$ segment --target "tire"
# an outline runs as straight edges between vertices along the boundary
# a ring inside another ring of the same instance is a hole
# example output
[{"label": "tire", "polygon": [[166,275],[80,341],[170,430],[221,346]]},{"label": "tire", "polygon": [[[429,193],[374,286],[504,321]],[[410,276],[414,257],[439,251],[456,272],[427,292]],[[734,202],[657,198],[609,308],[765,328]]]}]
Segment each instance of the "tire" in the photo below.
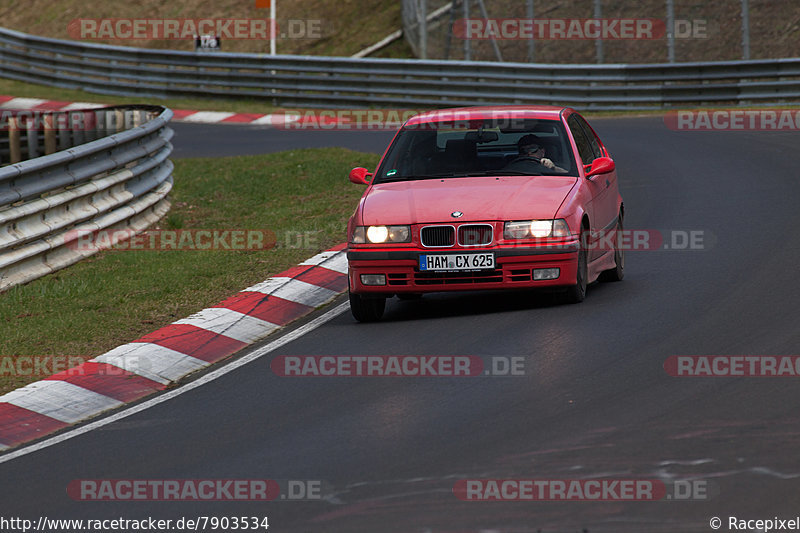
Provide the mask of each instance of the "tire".
[{"label": "tire", "polygon": [[602,272],[599,278],[601,281],[608,282],[615,282],[623,280],[624,276],[624,251],[620,247],[620,232],[622,232],[623,228],[622,214],[620,213],[616,230],[617,232],[614,257],[615,263],[615,268],[607,270]]},{"label": "tire", "polygon": [[349,292],[349,297],[351,312],[354,318],[360,322],[375,322],[381,320],[384,314],[386,299],[385,297],[366,297]]},{"label": "tire", "polygon": [[581,232],[580,247],[578,253],[577,280],[576,284],[567,288],[564,299],[566,303],[574,304],[582,302],[585,298],[587,289],[587,281],[588,273],[586,249],[586,234],[587,230],[584,225]]}]

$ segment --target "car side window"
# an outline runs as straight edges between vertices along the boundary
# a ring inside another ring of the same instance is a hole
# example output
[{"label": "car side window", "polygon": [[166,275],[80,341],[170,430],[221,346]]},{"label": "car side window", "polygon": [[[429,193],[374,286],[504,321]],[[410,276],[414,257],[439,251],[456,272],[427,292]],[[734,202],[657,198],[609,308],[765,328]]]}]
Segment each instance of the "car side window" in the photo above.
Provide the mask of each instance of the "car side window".
[{"label": "car side window", "polygon": [[572,114],[567,121],[568,125],[576,143],[578,151],[584,165],[588,165],[592,163],[595,157],[589,141],[586,137],[584,130],[577,121],[576,115]]},{"label": "car side window", "polygon": [[587,123],[580,115],[572,115],[583,130],[589,142],[594,156],[593,159],[598,158],[603,156],[602,151],[600,147],[600,143],[590,126]]}]

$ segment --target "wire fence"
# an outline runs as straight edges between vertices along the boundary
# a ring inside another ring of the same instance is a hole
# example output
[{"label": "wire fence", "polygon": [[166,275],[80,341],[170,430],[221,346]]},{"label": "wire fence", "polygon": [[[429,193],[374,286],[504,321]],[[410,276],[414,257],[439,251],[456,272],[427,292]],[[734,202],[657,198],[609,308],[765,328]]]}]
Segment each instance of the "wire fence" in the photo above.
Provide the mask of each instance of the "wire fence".
[{"label": "wire fence", "polygon": [[[420,58],[541,63],[647,63],[760,59],[800,56],[800,2],[760,0],[711,0],[703,3],[692,0],[546,0],[403,0],[403,32],[414,53]],[[563,36],[538,34],[535,38],[508,38],[502,28],[482,27],[481,38],[463,38],[463,19],[566,21],[567,26]],[[652,20],[657,27],[653,38],[616,39],[612,35],[602,39],[593,39],[578,30],[568,37],[569,23],[589,19]],[[422,25],[424,17],[441,10],[447,11]],[[486,38],[492,34],[498,35],[498,39]]]},{"label": "wire fence", "polygon": [[148,97],[187,97],[262,98],[282,107],[360,108],[367,107],[431,108],[502,104],[548,104],[574,106],[583,110],[612,110],[661,109],[688,106],[773,104],[800,101],[800,59],[644,64],[548,64],[477,61],[385,59],[217,53],[207,54],[179,51],[150,50],[48,39],[0,29],[0,76],[23,81],[117,95]]}]

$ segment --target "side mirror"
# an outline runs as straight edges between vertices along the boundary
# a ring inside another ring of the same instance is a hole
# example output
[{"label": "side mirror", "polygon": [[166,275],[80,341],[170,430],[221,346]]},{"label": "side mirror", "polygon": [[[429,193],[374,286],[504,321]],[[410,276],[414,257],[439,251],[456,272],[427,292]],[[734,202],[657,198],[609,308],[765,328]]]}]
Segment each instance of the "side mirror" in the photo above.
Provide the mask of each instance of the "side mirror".
[{"label": "side mirror", "polygon": [[372,174],[366,168],[358,167],[351,170],[349,174],[349,180],[354,183],[362,185],[368,185],[369,183],[368,177],[371,178]]},{"label": "side mirror", "polygon": [[615,170],[615,163],[611,158],[607,157],[600,157],[594,160],[588,173],[586,178],[596,175],[609,173]]}]

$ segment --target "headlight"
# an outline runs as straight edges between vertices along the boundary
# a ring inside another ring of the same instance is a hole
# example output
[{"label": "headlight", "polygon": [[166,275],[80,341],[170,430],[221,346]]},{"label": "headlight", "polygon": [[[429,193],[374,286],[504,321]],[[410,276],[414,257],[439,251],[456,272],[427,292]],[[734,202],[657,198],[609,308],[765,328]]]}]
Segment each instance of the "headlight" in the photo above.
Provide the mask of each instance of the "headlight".
[{"label": "headlight", "polygon": [[351,241],[352,243],[361,244],[368,242],[373,243],[397,243],[410,242],[410,226],[373,226],[365,227],[361,226],[355,228]]},{"label": "headlight", "polygon": [[371,226],[367,228],[367,238],[370,242],[375,243],[382,243],[387,241],[389,234],[389,229],[385,226]]},{"label": "headlight", "polygon": [[351,240],[352,243],[358,244],[362,244],[366,242],[365,231],[365,227],[355,227]]},{"label": "headlight", "polygon": [[567,223],[564,219],[558,219],[554,220],[534,220],[506,222],[504,226],[504,238],[509,239],[518,239],[545,238],[549,237],[556,238],[568,237],[570,233]]},{"label": "headlight", "polygon": [[533,237],[539,238],[543,238],[548,237],[552,233],[553,225],[553,220],[533,220],[530,224],[530,232]]}]

